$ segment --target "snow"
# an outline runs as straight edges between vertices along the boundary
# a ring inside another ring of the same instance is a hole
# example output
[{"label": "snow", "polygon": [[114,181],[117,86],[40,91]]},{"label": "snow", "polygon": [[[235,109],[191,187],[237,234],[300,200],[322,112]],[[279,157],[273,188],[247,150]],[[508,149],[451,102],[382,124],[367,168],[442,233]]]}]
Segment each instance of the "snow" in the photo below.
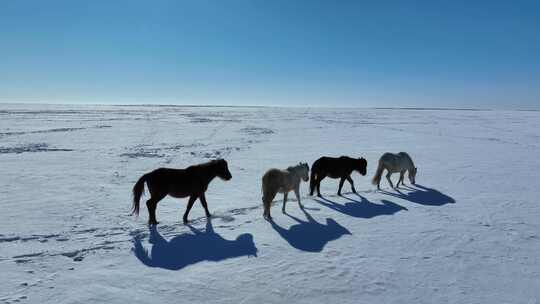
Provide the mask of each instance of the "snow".
[{"label": "snow", "polygon": [[[540,112],[451,110],[270,108],[214,107],[24,105],[5,104],[0,106],[0,195],[2,208],[0,226],[0,303],[146,303],[150,302],[211,303],[540,303],[540,210],[538,184],[540,177]],[[192,208],[190,226],[180,223],[187,201],[166,197],[157,207],[158,227],[148,228],[146,207],[138,218],[129,216],[132,185],[142,174],[159,167],[184,167],[218,157],[227,158],[233,179],[227,182],[215,178],[206,194],[213,220],[208,221],[199,202]],[[281,213],[281,194],[272,210],[274,224],[262,219],[260,179],[268,168],[284,168],[304,160],[310,164],[321,156],[364,156],[368,161],[368,176],[352,174],[359,195],[348,192],[350,186],[345,182],[343,198],[336,195],[338,180],[324,179],[321,188],[324,198],[309,197],[307,182],[301,185],[303,212],[290,194],[286,215]],[[392,190],[383,178],[381,192],[370,183],[380,154],[407,151],[418,166],[417,185]]]}]

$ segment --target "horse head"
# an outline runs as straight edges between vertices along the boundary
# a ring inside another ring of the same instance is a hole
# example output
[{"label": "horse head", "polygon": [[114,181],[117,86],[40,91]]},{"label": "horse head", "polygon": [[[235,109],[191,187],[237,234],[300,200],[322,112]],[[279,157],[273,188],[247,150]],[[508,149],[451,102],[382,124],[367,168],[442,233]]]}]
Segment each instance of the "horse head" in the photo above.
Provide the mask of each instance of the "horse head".
[{"label": "horse head", "polygon": [[302,163],[301,161],[298,165],[289,167],[286,169],[290,172],[300,177],[303,181],[307,182],[309,179],[309,167],[307,163]]},{"label": "horse head", "polygon": [[307,163],[300,163],[300,164],[302,168],[302,177],[303,181],[307,182],[309,179],[309,167]]},{"label": "horse head", "polygon": [[232,178],[232,174],[230,172],[228,168],[228,163],[223,159],[219,159],[215,161],[216,167],[216,175],[220,178],[226,181],[230,180]]},{"label": "horse head", "polygon": [[367,172],[367,160],[361,157],[361,158],[358,159],[357,164],[356,170],[362,175],[365,176]]}]

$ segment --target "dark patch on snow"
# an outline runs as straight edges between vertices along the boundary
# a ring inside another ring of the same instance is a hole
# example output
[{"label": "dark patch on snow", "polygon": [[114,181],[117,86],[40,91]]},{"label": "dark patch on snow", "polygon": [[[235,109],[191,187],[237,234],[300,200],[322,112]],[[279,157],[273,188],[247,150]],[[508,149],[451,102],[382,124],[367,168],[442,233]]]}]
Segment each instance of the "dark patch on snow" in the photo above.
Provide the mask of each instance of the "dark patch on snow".
[{"label": "dark patch on snow", "polygon": [[212,223],[209,219],[205,230],[199,230],[190,225],[191,233],[184,233],[168,240],[161,235],[156,226],[150,226],[150,234],[149,241],[152,245],[151,249],[147,250],[143,245],[140,237],[134,237],[133,242],[133,250],[135,257],[145,265],[151,267],[155,267],[173,270],[180,270],[187,266],[204,261],[221,261],[226,259],[247,256],[256,256],[258,251],[253,240],[253,236],[247,233],[239,235],[235,240],[227,240],[215,232]]},{"label": "dark patch on snow", "polygon": [[[57,128],[41,130],[25,131],[0,132],[0,136],[11,136],[18,135],[35,134],[48,133],[65,132],[69,132],[88,129],[89,128],[83,127],[72,127],[70,128]],[[113,126],[107,125],[98,125],[91,128],[95,128],[100,129],[103,128],[110,128]]]},{"label": "dark patch on snow", "polygon": [[268,128],[257,127],[247,126],[249,127],[242,128],[240,131],[247,134],[252,135],[258,135],[269,134],[273,134],[274,132],[273,130]]},{"label": "dark patch on snow", "polygon": [[192,123],[206,123],[213,122],[213,120],[206,118],[193,118],[189,121]]},{"label": "dark patch on snow", "polygon": [[439,206],[447,204],[452,204],[456,202],[453,198],[435,189],[426,187],[415,183],[414,187],[405,186],[405,189],[411,190],[406,193],[396,188],[396,192],[392,192],[383,190],[382,193],[402,199],[407,200],[411,202],[423,205],[432,206]]},{"label": "dark patch on snow", "polygon": [[72,149],[54,148],[50,148],[48,144],[44,143],[30,143],[32,144],[21,145],[13,147],[0,147],[0,154],[15,153],[17,154],[27,152],[53,152],[60,151],[64,152],[73,151]]},{"label": "dark patch on snow", "polygon": [[300,250],[310,252],[321,252],[328,242],[338,239],[344,235],[350,235],[351,232],[331,218],[327,218],[325,224],[317,222],[309,213],[302,209],[306,217],[306,220],[301,219],[288,214],[287,215],[298,223],[286,229],[280,226],[272,220],[270,220],[273,229],[286,241],[293,247]]},{"label": "dark patch on snow", "polygon": [[232,151],[237,151],[242,150],[238,147],[222,147],[224,148],[220,148],[208,151],[193,151],[189,152],[191,155],[196,157],[208,159],[223,158],[229,156]]},{"label": "dark patch on snow", "polygon": [[152,148],[147,145],[140,145],[132,148],[130,149],[135,151],[120,154],[121,157],[136,158],[162,158],[166,156],[164,154],[160,154],[160,149],[158,148]]},{"label": "dark patch on snow", "polygon": [[377,204],[370,201],[358,194],[356,194],[359,199],[355,199],[345,196],[342,197],[350,201],[343,204],[333,201],[323,197],[321,198],[314,198],[315,201],[322,205],[334,210],[353,217],[362,218],[371,218],[382,215],[391,215],[403,210],[408,210],[407,208],[392,202],[385,200],[381,200],[382,204]]}]

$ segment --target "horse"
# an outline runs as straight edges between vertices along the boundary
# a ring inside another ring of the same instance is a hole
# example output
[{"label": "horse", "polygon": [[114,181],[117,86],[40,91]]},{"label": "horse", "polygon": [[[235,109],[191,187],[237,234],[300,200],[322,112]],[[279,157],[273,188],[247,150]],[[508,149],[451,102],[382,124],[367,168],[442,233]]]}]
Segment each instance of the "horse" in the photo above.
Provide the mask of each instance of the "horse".
[{"label": "horse", "polygon": [[318,197],[322,197],[320,193],[320,182],[326,177],[335,178],[340,178],[338,193],[341,197],[341,192],[345,179],[349,182],[354,193],[357,193],[352,179],[350,176],[353,171],[357,171],[365,177],[367,168],[367,161],[363,158],[359,158],[357,159],[346,156],[342,156],[338,158],[329,157],[323,156],[315,161],[312,165],[310,187],[310,195],[313,195],[316,186]]},{"label": "horse", "polygon": [[417,173],[417,169],[414,164],[413,160],[411,158],[406,152],[400,152],[396,154],[390,153],[386,153],[381,156],[379,160],[378,167],[375,175],[372,181],[373,185],[377,185],[377,187],[380,191],[380,182],[383,171],[386,169],[387,173],[386,177],[391,187],[394,188],[394,186],[390,178],[393,172],[394,173],[400,172],[400,177],[396,186],[397,189],[400,183],[404,186],[404,175],[407,170],[408,172],[408,176],[411,184],[415,185],[415,177]]},{"label": "horse", "polygon": [[208,209],[205,193],[209,184],[216,176],[226,181],[230,180],[232,176],[228,168],[227,162],[223,159],[219,159],[200,164],[191,166],[184,169],[160,168],[143,175],[136,183],[133,188],[133,199],[132,214],[139,215],[139,202],[144,190],[144,184],[146,183],[151,196],[146,203],[149,214],[149,219],[148,223],[151,225],[157,225],[156,212],[157,203],[168,195],[177,198],[189,197],[188,204],[182,219],[184,223],[188,223],[188,215],[195,201],[199,199],[205,210],[206,216],[210,217],[211,215]]},{"label": "horse", "polygon": [[285,208],[287,200],[288,192],[294,191],[300,208],[304,208],[301,203],[299,190],[301,181],[302,180],[306,182],[309,180],[309,167],[307,163],[299,163],[298,165],[289,167],[285,170],[275,169],[276,168],[270,169],[262,176],[262,191],[263,195],[262,199],[264,208],[263,217],[267,219],[271,219],[270,211],[271,203],[277,193],[283,193],[283,201],[282,212],[285,213]]}]

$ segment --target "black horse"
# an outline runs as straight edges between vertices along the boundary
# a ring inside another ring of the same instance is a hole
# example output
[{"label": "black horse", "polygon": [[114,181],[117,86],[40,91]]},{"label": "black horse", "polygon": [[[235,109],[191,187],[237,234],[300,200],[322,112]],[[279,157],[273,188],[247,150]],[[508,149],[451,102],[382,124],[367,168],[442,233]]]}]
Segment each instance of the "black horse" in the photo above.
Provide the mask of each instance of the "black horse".
[{"label": "black horse", "polygon": [[188,204],[183,219],[185,224],[188,220],[188,215],[195,201],[199,198],[205,210],[207,218],[210,216],[205,195],[209,183],[217,176],[224,180],[229,180],[233,177],[228,169],[228,164],[223,158],[205,163],[188,167],[183,169],[160,168],[144,175],[138,180],[133,189],[133,214],[139,215],[139,202],[144,190],[144,184],[146,183],[150,193],[151,197],[146,203],[149,213],[149,224],[152,225],[158,224],[155,213],[158,202],[168,195],[178,198],[189,197]]},{"label": "black horse", "polygon": [[366,176],[367,162],[364,158],[357,159],[345,156],[338,157],[340,158],[326,157],[321,157],[313,163],[311,171],[310,190],[310,195],[313,195],[316,185],[317,191],[317,196],[321,197],[320,190],[320,182],[326,177],[335,178],[339,178],[341,179],[339,184],[338,195],[341,195],[342,186],[345,180],[348,180],[354,193],[356,192],[352,178],[350,176],[353,170],[358,171],[361,175]]}]

